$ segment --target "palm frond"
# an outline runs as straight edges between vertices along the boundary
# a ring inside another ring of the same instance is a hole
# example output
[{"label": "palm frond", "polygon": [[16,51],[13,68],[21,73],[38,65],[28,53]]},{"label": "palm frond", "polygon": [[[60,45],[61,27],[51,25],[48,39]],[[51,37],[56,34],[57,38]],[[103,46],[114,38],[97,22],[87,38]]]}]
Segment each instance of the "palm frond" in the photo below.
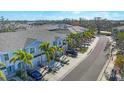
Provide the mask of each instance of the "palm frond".
[{"label": "palm frond", "polygon": [[28,65],[31,65],[29,66],[33,67],[32,61],[30,60],[27,61]]},{"label": "palm frond", "polygon": [[16,63],[18,61],[22,61],[26,64],[30,63],[27,61],[31,61],[33,59],[33,55],[29,53],[28,54],[25,50],[24,52],[21,48],[21,50],[18,50],[14,52],[14,56],[10,59],[10,62]]},{"label": "palm frond", "polygon": [[5,81],[6,79],[7,81],[6,77],[2,71],[0,69],[0,79]]},{"label": "palm frond", "polygon": [[6,65],[2,62],[0,62],[0,67],[6,67]]}]

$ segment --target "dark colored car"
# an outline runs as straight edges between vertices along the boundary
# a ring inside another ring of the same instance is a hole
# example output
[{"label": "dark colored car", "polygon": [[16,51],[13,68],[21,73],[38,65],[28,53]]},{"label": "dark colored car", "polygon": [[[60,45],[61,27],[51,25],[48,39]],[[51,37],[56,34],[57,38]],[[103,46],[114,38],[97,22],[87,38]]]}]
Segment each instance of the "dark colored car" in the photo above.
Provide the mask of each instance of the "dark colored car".
[{"label": "dark colored car", "polygon": [[92,38],[96,38],[94,35]]},{"label": "dark colored car", "polygon": [[36,81],[37,79],[37,81],[42,79],[42,75],[39,71],[35,70],[29,70],[31,71],[27,71],[28,75],[35,79]]},{"label": "dark colored car", "polygon": [[73,57],[77,57],[78,54],[76,50],[67,50],[66,53],[67,55],[71,55]]}]

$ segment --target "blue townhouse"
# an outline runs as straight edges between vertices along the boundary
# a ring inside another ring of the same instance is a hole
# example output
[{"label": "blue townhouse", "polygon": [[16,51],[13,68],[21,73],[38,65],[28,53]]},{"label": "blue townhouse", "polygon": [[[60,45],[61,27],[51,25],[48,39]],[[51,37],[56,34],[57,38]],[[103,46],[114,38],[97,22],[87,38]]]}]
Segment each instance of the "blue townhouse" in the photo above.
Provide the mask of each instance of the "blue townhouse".
[{"label": "blue townhouse", "polygon": [[[33,68],[37,68],[38,66],[38,65],[42,64],[43,65],[47,65],[47,59],[45,55],[41,55],[41,50],[40,52],[39,46],[41,42],[41,41],[36,40],[31,42],[24,48],[22,49],[29,53],[33,54],[34,57],[32,61],[33,65]],[[0,52],[0,60],[2,63],[3,61],[5,65],[6,63],[6,68],[4,68],[2,69],[6,76],[10,77],[14,75],[16,72],[17,71],[21,69],[21,64],[22,66],[23,62],[19,62],[21,61],[15,63],[14,65],[14,63],[10,63],[10,60],[13,56],[14,51],[9,51],[5,52]],[[53,43],[53,45],[55,45],[54,43],[55,42],[59,43],[57,44],[56,45],[61,46],[62,46],[63,42],[63,40],[60,41],[60,37],[59,40],[55,40]],[[54,66],[54,63],[56,62],[51,62],[50,66],[52,66],[50,67]]]},{"label": "blue townhouse", "polygon": [[[35,27],[31,28],[26,31],[9,32],[5,33],[0,33],[0,61],[4,63],[7,66],[4,68],[2,68],[2,70],[8,78],[14,75],[17,71],[21,69],[21,66],[23,62],[20,61],[15,63],[10,63],[10,59],[13,57],[13,53],[17,50],[23,49],[29,53],[33,54],[34,57],[32,61],[34,69],[35,68],[37,68],[39,64],[46,65],[47,63],[47,59],[45,55],[41,55],[41,52],[39,48],[40,43],[44,42],[45,41],[50,42],[51,47],[52,46],[55,45],[62,48],[66,51],[67,47],[66,40],[67,35],[66,31],[65,34],[59,33],[57,33],[53,31],[49,31],[49,29],[54,28],[53,25],[43,25],[45,26]],[[56,62],[54,62],[52,61],[50,65],[51,67],[55,65]],[[80,32],[83,30],[78,29],[80,30],[75,32]],[[72,32],[71,29],[70,32]],[[57,38],[54,37],[58,36],[57,37]],[[76,28],[77,30],[77,27]],[[28,66],[27,67],[28,69]]]},{"label": "blue townhouse", "polygon": [[[10,77],[14,75],[17,71],[21,69],[21,66],[23,62],[19,62],[21,61],[15,63],[14,65],[14,63],[10,63],[10,59],[13,57],[13,53],[17,50],[22,49],[29,53],[33,54],[34,56],[33,61],[32,59],[33,67],[36,68],[37,68],[39,64],[45,65],[47,64],[47,60],[45,55],[41,55],[41,52],[39,48],[40,43],[44,42],[45,41],[51,42],[50,43],[51,46],[56,45],[65,49],[66,51],[67,45],[65,41],[66,35],[63,35],[54,33],[50,33],[48,34],[47,32],[39,31],[37,33],[37,31],[30,33],[29,33],[25,31],[21,31],[21,32],[2,33],[0,35],[0,61],[4,63],[6,66],[6,68],[2,68],[2,70],[8,78],[9,77]],[[54,66],[54,63],[56,62],[51,62],[50,66]],[[59,37],[55,39],[55,36],[57,36]],[[28,69],[28,66],[27,67]]]}]

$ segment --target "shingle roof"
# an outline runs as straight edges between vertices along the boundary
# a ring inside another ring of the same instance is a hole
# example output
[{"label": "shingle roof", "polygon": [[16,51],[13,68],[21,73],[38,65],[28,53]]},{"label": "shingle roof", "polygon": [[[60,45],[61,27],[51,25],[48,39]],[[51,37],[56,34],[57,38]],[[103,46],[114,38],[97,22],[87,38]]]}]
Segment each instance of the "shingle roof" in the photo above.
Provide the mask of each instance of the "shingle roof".
[{"label": "shingle roof", "polygon": [[83,32],[88,29],[80,26],[74,26],[66,24],[59,24],[57,25],[56,25],[52,28],[51,26],[51,29],[59,29],[59,28],[62,29],[67,29],[71,32],[69,33],[73,32],[71,33],[76,32]]},{"label": "shingle roof", "polygon": [[78,26],[71,26],[67,28],[71,31],[70,32],[74,33],[72,32],[83,32],[88,29],[86,29],[86,28]]},{"label": "shingle roof", "polygon": [[25,42],[24,48],[25,47],[26,47],[35,41],[37,40],[32,38],[27,38]]},{"label": "shingle roof", "polygon": [[[27,27],[29,28],[25,30],[27,31],[8,32],[4,33],[0,33],[0,51],[12,51],[18,49],[23,48],[29,44],[29,43],[34,42],[31,40],[36,39],[40,41],[48,41],[50,42],[54,40],[56,35],[57,36],[64,38],[62,37],[66,37],[66,34],[56,33],[54,31],[50,32],[52,31],[48,31],[52,28],[56,28],[58,26],[56,25],[50,25],[46,24],[46,25],[39,26],[35,26]],[[84,28],[76,27],[75,29],[80,28],[78,29],[82,29]]]},{"label": "shingle roof", "polygon": [[0,51],[10,51],[22,48],[24,48],[27,43],[29,43],[31,38],[39,40],[48,41],[53,41],[55,36],[63,37],[67,36],[65,34],[61,34],[48,31],[48,29],[51,27],[48,25],[46,25],[42,27],[34,27],[36,28],[32,27],[33,28],[29,29],[26,31],[10,32],[4,33],[0,33]]}]

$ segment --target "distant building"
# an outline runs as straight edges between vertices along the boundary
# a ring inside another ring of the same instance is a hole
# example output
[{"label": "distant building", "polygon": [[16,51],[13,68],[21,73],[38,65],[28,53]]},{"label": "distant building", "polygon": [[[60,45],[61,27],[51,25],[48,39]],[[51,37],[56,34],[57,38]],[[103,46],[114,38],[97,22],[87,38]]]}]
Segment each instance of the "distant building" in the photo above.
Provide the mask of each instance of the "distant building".
[{"label": "distant building", "polygon": [[[78,26],[74,26],[66,24],[58,24],[56,25],[50,29],[51,31],[58,30],[68,30],[69,33],[74,33],[77,32],[75,33],[79,32],[83,32],[89,29],[82,27]],[[65,33],[66,35],[66,32]]]},{"label": "distant building", "polygon": [[119,34],[117,33],[124,32],[124,26],[120,26],[118,27],[114,27],[112,30],[112,36],[113,38],[116,42],[116,44],[123,54],[124,54],[124,40],[120,40],[120,37],[119,39],[117,35]]},{"label": "distant building", "polygon": [[114,27],[112,30],[112,36],[115,37],[116,37],[117,33],[120,32],[124,32],[124,26],[120,26],[118,27]]}]

